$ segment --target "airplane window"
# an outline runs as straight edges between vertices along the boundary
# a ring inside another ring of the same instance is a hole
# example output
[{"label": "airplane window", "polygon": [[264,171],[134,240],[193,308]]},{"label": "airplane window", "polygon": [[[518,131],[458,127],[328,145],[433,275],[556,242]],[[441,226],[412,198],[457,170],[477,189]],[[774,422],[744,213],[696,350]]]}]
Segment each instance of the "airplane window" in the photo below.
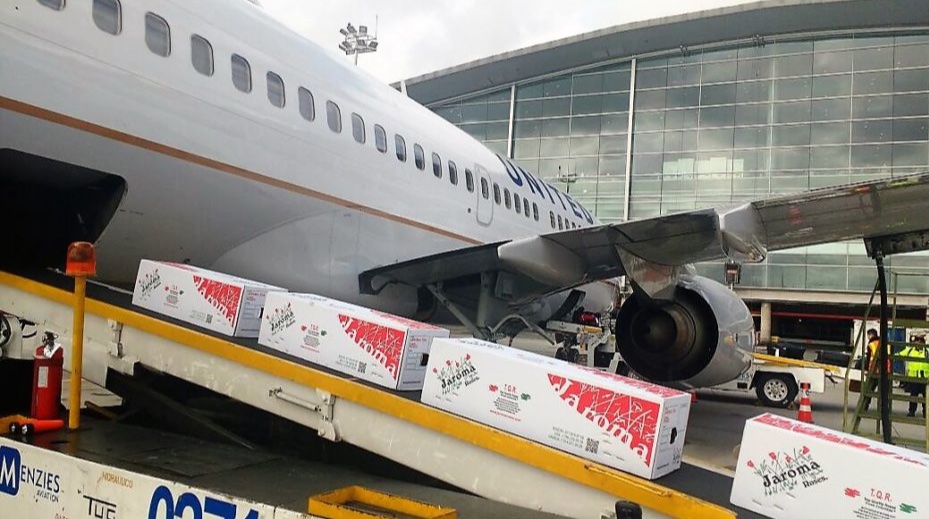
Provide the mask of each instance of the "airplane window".
[{"label": "airplane window", "polygon": [[93,19],[98,28],[105,32],[115,35],[119,34],[121,30],[121,8],[118,0],[93,0],[92,13]]},{"label": "airplane window", "polygon": [[557,220],[558,228],[559,230],[563,230],[563,221],[561,215],[558,215]]},{"label": "airplane window", "polygon": [[506,187],[504,190],[504,204],[506,208],[507,209],[511,209],[511,199],[510,192]]},{"label": "airplane window", "polygon": [[458,185],[458,173],[456,164],[452,160],[448,161],[449,178],[451,185]]},{"label": "airplane window", "polygon": [[514,208],[516,213],[519,214],[521,213],[521,201],[519,195],[518,195],[514,193],[513,197],[514,201]]},{"label": "airplane window", "polygon": [[195,34],[191,36],[191,56],[192,64],[196,71],[207,76],[212,76],[214,71],[213,52],[211,44],[201,36]]},{"label": "airplane window", "polygon": [[266,75],[268,91],[267,92],[268,98],[271,104],[279,108],[283,108],[285,104],[285,92],[283,80],[279,75],[269,71]]},{"label": "airplane window", "polygon": [[414,144],[414,159],[416,167],[421,170],[424,170],[425,163],[424,160],[424,152],[421,146],[417,144]]},{"label": "airplane window", "polygon": [[386,153],[387,149],[387,142],[386,133],[383,127],[375,123],[374,127],[375,137],[375,141],[376,149],[382,153]]},{"label": "airplane window", "polygon": [[550,221],[552,229],[555,229],[556,227],[556,222],[554,213],[550,211]]},{"label": "airplane window", "polygon": [[432,153],[433,170],[434,174],[437,178],[442,178],[442,167],[441,160],[440,156],[436,153]]},{"label": "airplane window", "polygon": [[337,104],[331,101],[327,101],[327,122],[330,129],[336,133],[341,133],[342,129],[342,124],[340,108]]},{"label": "airplane window", "polygon": [[60,10],[64,8],[64,4],[65,0],[39,0],[39,3],[45,6],[55,10]]},{"label": "airplane window", "polygon": [[356,113],[352,113],[351,120],[352,118],[352,130],[353,138],[359,143],[364,144],[366,139],[365,133],[364,122],[361,116]]},{"label": "airplane window", "polygon": [[298,90],[298,101],[300,114],[305,119],[312,122],[315,118],[315,108],[314,99],[312,93],[301,86]]},{"label": "airplane window", "polygon": [[530,215],[530,202],[525,197],[523,200],[524,215],[528,218]]},{"label": "airplane window", "polygon": [[468,192],[474,192],[474,188],[473,175],[470,169],[465,169],[466,188]]},{"label": "airplane window", "polygon": [[170,29],[166,21],[162,18],[148,11],[145,16],[145,40],[148,47],[153,53],[166,58],[170,53]]},{"label": "airplane window", "polygon": [[238,54],[233,54],[231,58],[232,74],[232,79],[236,88],[243,92],[249,93],[252,90],[250,66],[247,60]]},{"label": "airplane window", "polygon": [[498,205],[502,204],[501,203],[501,193],[499,185],[495,182],[493,185],[493,194],[494,202]]},{"label": "airplane window", "polygon": [[405,141],[403,137],[395,133],[395,140],[396,154],[398,159],[402,162],[406,162],[407,157],[407,153]]},{"label": "airplane window", "polygon": [[539,213],[539,209],[537,204],[536,203],[532,203],[533,213],[533,217],[535,221],[539,221],[540,220]]},{"label": "airplane window", "polygon": [[481,196],[485,199],[489,199],[489,187],[486,178],[481,177],[483,178],[480,178],[481,192]]}]

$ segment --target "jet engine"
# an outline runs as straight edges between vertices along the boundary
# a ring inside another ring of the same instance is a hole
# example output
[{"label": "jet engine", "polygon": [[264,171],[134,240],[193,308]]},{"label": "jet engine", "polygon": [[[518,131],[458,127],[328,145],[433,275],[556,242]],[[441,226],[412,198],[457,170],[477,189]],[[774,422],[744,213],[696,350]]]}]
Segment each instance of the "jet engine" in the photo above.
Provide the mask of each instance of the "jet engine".
[{"label": "jet engine", "polygon": [[754,343],[754,324],[748,308],[735,293],[717,282],[701,276],[681,276],[670,299],[650,299],[640,294],[633,295],[621,306],[616,325],[617,347],[628,366],[638,374],[649,380],[684,387],[708,387],[729,381],[737,377],[749,367]]}]

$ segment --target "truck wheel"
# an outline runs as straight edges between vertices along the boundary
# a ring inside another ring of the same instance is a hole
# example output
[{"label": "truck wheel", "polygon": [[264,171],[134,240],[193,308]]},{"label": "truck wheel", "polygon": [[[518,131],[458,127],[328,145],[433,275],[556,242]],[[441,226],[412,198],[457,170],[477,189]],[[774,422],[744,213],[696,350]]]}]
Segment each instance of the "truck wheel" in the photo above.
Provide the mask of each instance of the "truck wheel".
[{"label": "truck wheel", "polygon": [[765,406],[774,407],[785,408],[793,402],[798,393],[799,389],[793,377],[786,374],[766,374],[760,376],[755,386],[757,396]]}]

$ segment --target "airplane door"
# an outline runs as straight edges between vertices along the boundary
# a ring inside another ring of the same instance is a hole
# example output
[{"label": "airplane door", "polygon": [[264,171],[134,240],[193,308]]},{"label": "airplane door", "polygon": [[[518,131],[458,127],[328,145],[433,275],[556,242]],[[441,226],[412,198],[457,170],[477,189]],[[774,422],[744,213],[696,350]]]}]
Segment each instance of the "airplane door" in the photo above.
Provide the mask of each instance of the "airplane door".
[{"label": "airplane door", "polygon": [[491,182],[486,168],[479,164],[475,164],[475,168],[477,185],[475,190],[477,197],[476,219],[480,224],[487,225],[491,223],[493,216],[493,203],[491,199]]}]

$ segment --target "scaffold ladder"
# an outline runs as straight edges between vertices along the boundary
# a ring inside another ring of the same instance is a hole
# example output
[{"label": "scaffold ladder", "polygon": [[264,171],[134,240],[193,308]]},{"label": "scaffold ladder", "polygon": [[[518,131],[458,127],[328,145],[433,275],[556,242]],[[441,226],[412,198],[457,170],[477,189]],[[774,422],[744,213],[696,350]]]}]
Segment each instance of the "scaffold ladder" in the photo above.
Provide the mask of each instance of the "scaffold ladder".
[{"label": "scaffold ladder", "polygon": [[[858,388],[859,396],[851,423],[845,418],[843,427],[846,432],[878,440],[882,439],[879,382],[881,375],[878,369],[880,362],[872,361],[869,366],[861,366],[861,380]],[[894,444],[917,448],[929,452],[929,419],[926,415],[910,417],[891,411],[890,422],[895,432],[897,432],[896,424],[908,424],[922,427],[923,434],[919,437],[905,434],[892,434],[891,437]],[[891,321],[894,328],[929,328],[929,320],[897,319],[897,302],[898,276],[925,276],[925,274],[901,272],[891,272],[893,291],[893,301]],[[908,357],[897,354],[913,344],[907,341],[885,340],[893,354],[889,356],[890,366],[898,362],[906,362]],[[912,384],[929,385],[929,378],[910,377],[903,374],[895,373],[892,368],[886,372],[892,383],[899,383],[904,387]],[[921,397],[895,391],[890,393],[891,407],[895,401],[915,402],[924,407],[926,402],[925,391]],[[864,315],[864,322],[868,321],[878,288],[876,285]],[[844,414],[848,411],[848,392],[857,389],[847,374],[846,379],[846,404]],[[875,420],[875,429],[873,433],[863,431],[862,420]],[[866,326],[862,326],[858,336],[859,342],[862,346],[862,360],[866,341]],[[854,353],[850,361],[848,373],[854,368]]]}]

